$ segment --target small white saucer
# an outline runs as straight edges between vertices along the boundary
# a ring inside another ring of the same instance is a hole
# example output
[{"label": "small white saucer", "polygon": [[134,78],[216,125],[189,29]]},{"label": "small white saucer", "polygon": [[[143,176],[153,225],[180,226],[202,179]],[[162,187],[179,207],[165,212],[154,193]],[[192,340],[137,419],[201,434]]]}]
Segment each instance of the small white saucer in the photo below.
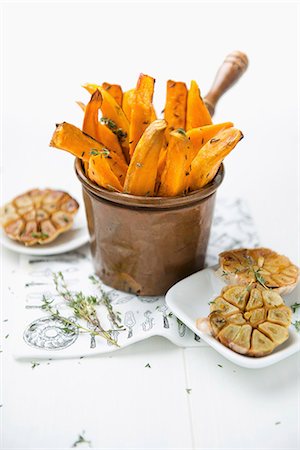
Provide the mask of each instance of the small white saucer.
[{"label": "small white saucer", "polygon": [[89,235],[86,220],[84,208],[82,205],[74,219],[74,223],[71,229],[60,235],[52,242],[46,245],[26,246],[7,237],[2,228],[0,231],[0,243],[6,248],[15,252],[25,254],[42,256],[66,253],[80,247],[89,241]]},{"label": "small white saucer", "polygon": [[[297,332],[292,324],[289,330],[289,337],[287,341],[278,347],[269,355],[258,358],[249,357],[239,354],[224,346],[216,339],[210,335],[199,331],[196,326],[196,320],[201,317],[206,317],[209,313],[209,302],[216,298],[225,284],[222,280],[215,275],[215,267],[205,269],[190,276],[182,280],[173,286],[166,294],[166,302],[170,310],[187,326],[197,335],[221,354],[232,362],[243,367],[255,369],[266,367],[278,362],[299,351],[300,349],[300,333]],[[299,284],[290,295],[284,297],[286,304],[290,306],[294,303],[299,302],[300,292],[300,286]]]}]

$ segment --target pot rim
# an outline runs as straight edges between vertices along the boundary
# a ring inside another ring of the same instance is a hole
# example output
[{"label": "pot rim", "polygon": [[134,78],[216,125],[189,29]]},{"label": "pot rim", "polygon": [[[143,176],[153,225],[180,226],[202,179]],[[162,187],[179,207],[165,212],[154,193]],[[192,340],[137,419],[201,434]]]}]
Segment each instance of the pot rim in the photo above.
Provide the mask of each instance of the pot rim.
[{"label": "pot rim", "polygon": [[217,173],[212,181],[204,187],[196,191],[193,191],[185,195],[173,197],[151,197],[139,196],[106,190],[88,179],[83,170],[81,159],[77,158],[76,157],[74,166],[77,177],[87,191],[94,196],[119,205],[130,207],[162,209],[184,207],[203,200],[213,194],[221,184],[224,178],[225,172],[223,162],[221,165]]}]

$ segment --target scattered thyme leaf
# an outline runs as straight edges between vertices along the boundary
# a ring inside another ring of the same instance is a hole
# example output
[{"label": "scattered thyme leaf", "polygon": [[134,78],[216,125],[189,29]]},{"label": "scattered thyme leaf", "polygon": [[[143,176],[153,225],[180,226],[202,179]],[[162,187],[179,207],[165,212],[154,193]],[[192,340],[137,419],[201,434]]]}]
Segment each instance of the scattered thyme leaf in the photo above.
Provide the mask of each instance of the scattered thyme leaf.
[{"label": "scattered thyme leaf", "polygon": [[145,366],[145,368],[151,368],[151,366],[148,362]]},{"label": "scattered thyme leaf", "polygon": [[6,340],[9,336],[9,335],[8,333],[5,337]]},{"label": "scattered thyme leaf", "polygon": [[291,324],[295,325],[294,326],[297,332],[300,332],[300,320],[297,320]]},{"label": "scattered thyme leaf", "polygon": [[187,395],[188,394],[190,394],[192,390],[191,388],[186,388]]},{"label": "scattered thyme leaf", "polygon": [[218,367],[223,368],[223,366],[221,364],[217,364]]},{"label": "scattered thyme leaf", "polygon": [[178,131],[176,132],[182,135],[186,136],[186,133],[184,129],[183,128],[179,128],[175,131]]},{"label": "scattered thyme leaf", "polygon": [[294,303],[295,304],[291,305],[291,308],[292,310],[294,314],[299,307],[300,309],[300,303],[296,303],[298,302]]},{"label": "scattered thyme leaf", "polygon": [[276,424],[274,425],[277,425],[282,424],[280,423],[282,422],[278,421],[274,423]]},{"label": "scattered thyme leaf", "polygon": [[31,368],[33,369],[38,366],[41,364],[35,361],[31,361]]},{"label": "scattered thyme leaf", "polygon": [[84,443],[89,445],[90,447],[91,445],[91,441],[86,439],[85,436],[85,431],[82,431],[82,433],[78,435],[78,437],[76,441],[72,444],[72,448],[74,448],[78,447],[79,444],[83,444]]}]

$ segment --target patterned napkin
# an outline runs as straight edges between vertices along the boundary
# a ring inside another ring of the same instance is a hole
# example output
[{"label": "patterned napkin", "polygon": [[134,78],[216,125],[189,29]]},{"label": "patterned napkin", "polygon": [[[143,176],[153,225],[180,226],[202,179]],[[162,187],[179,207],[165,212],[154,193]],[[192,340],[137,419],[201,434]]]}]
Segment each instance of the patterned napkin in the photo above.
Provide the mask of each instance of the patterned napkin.
[{"label": "patterned napkin", "polygon": [[[108,295],[114,311],[120,315],[123,329],[119,329],[113,323],[106,307],[101,304],[96,308],[104,329],[109,329],[112,339],[117,342],[117,346],[100,337],[89,333],[79,333],[78,328],[72,325],[76,320],[66,302],[57,294],[53,280],[53,273],[61,272],[71,292],[81,291],[87,295],[99,295],[99,286],[92,283],[89,277],[94,273],[88,246],[76,251],[56,256],[35,257],[24,255],[20,256],[20,267],[18,279],[18,301],[16,305],[15,315],[17,324],[14,335],[14,355],[16,359],[64,358],[85,356],[110,352],[153,336],[163,336],[180,347],[190,347],[204,345],[201,340],[169,311],[163,297],[141,297],[115,290],[101,283],[101,287]],[[253,247],[258,245],[258,238],[250,215],[244,201],[239,199],[229,200],[221,198],[217,200],[206,262],[207,266],[216,265],[219,252],[229,249],[241,247]],[[50,305],[71,321],[67,331],[65,324],[42,309],[43,297],[53,302]],[[94,331],[85,324],[86,328]]]}]

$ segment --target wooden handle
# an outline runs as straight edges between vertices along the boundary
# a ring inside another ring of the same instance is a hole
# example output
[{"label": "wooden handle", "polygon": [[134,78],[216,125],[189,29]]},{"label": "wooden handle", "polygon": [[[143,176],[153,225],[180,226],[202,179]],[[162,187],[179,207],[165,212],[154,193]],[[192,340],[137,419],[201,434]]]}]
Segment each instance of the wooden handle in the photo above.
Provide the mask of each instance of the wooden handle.
[{"label": "wooden handle", "polygon": [[243,53],[239,51],[234,51],[227,56],[224,61],[217,73],[215,79],[211,88],[207,95],[205,96],[204,101],[212,117],[213,116],[217,102],[222,95],[236,83],[246,70],[248,66],[248,57]]}]

